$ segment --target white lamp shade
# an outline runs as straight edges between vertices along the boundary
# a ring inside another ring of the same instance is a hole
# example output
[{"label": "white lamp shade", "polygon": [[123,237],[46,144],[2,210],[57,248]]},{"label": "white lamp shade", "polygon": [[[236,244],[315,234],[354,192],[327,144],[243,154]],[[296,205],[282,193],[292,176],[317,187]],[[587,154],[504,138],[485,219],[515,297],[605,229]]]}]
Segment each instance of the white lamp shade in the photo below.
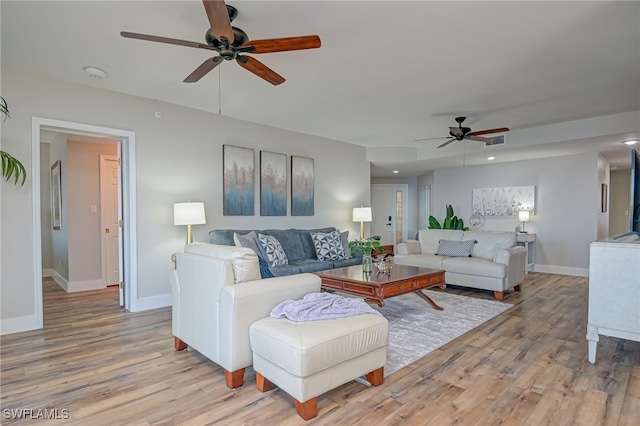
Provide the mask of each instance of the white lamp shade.
[{"label": "white lamp shade", "polygon": [[206,223],[204,205],[202,202],[188,202],[186,203],[174,203],[174,225],[197,225]]},{"label": "white lamp shade", "polygon": [[357,208],[353,208],[353,221],[356,222],[371,222],[372,220],[372,215],[371,208],[369,207],[355,207]]},{"label": "white lamp shade", "polygon": [[520,212],[519,210],[518,217],[519,221],[524,222],[528,222],[530,219],[530,211],[528,210],[521,210]]}]

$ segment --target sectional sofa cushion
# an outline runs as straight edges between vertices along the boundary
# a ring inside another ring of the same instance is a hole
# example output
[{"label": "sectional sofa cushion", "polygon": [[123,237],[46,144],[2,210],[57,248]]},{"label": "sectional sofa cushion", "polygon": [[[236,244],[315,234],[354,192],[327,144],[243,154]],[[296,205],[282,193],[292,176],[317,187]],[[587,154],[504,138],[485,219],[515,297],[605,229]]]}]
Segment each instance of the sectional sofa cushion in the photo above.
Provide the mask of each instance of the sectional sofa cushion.
[{"label": "sectional sofa cushion", "polygon": [[479,242],[473,247],[473,257],[479,257],[491,260],[493,260],[499,250],[505,250],[516,245],[516,239],[517,237],[515,232],[509,232],[473,231],[466,231],[464,234],[464,239],[475,239]]},{"label": "sectional sofa cushion", "polygon": [[229,247],[221,247],[217,245],[195,242],[186,245],[184,251],[188,253],[211,257],[215,257],[230,261],[234,274],[234,283],[239,283],[261,279],[258,257],[254,251],[245,247],[236,247],[232,250],[229,250]]},{"label": "sectional sofa cushion", "polygon": [[420,244],[421,253],[434,254],[437,252],[440,240],[458,241],[462,241],[464,232],[460,230],[429,230],[429,232],[419,232],[418,237]]}]

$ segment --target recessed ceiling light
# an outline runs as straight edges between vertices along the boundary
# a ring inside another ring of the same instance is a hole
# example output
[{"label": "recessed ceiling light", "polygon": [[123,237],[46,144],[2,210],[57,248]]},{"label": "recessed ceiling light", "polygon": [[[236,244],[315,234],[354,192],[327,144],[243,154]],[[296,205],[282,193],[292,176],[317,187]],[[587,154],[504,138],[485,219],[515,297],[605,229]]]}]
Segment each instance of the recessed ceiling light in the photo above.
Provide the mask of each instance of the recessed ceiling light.
[{"label": "recessed ceiling light", "polygon": [[496,157],[491,156],[486,159],[489,160],[492,161],[490,160],[495,160]]},{"label": "recessed ceiling light", "polygon": [[634,145],[638,143],[638,140],[630,140],[628,141],[627,141],[622,142],[626,145]]},{"label": "recessed ceiling light", "polygon": [[103,70],[99,68],[91,66],[85,66],[87,67],[83,67],[84,72],[90,77],[98,79],[102,79],[102,78],[106,77],[106,72]]},{"label": "recessed ceiling light", "polygon": [[394,170],[393,172],[394,174],[398,174],[400,172],[398,170]]}]

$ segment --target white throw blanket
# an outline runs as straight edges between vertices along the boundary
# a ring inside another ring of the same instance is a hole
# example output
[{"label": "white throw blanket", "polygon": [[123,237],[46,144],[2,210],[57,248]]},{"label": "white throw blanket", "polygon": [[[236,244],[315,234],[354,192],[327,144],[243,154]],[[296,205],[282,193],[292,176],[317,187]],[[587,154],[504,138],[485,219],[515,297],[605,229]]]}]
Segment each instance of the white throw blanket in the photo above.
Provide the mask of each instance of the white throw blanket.
[{"label": "white throw blanket", "polygon": [[271,312],[270,316],[274,318],[287,318],[293,321],[308,321],[339,318],[364,314],[376,314],[381,315],[379,312],[369,306],[363,299],[355,298],[346,298],[330,293],[311,293],[306,295],[300,300],[286,300],[275,307]]}]

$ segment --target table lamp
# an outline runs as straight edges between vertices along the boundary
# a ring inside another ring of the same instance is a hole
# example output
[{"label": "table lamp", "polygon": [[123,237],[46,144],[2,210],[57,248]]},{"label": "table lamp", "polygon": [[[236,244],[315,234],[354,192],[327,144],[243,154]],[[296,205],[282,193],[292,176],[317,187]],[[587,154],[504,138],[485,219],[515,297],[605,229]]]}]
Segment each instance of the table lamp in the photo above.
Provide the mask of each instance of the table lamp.
[{"label": "table lamp", "polygon": [[206,224],[204,205],[202,202],[188,202],[186,203],[174,203],[174,225],[187,225],[187,244],[192,243],[193,242],[192,231],[192,225]]},{"label": "table lamp", "polygon": [[525,223],[529,221],[530,219],[530,211],[528,210],[520,210],[518,214],[518,218],[522,223],[522,228],[521,232],[526,234],[525,227]]},{"label": "table lamp", "polygon": [[372,216],[371,207],[363,207],[359,207],[353,208],[353,222],[360,222],[360,240],[364,240],[364,222],[372,222]]}]

